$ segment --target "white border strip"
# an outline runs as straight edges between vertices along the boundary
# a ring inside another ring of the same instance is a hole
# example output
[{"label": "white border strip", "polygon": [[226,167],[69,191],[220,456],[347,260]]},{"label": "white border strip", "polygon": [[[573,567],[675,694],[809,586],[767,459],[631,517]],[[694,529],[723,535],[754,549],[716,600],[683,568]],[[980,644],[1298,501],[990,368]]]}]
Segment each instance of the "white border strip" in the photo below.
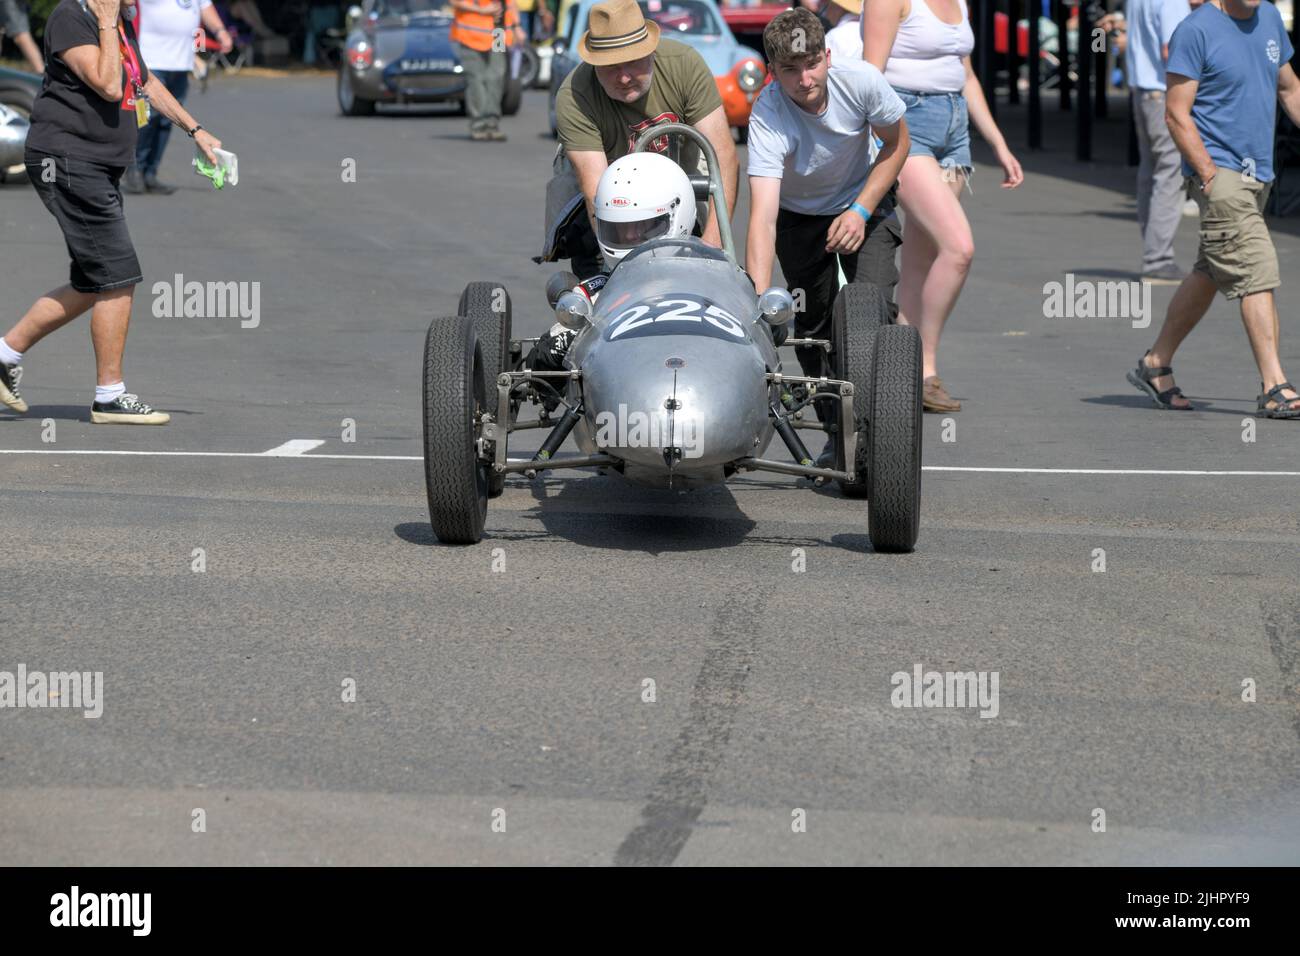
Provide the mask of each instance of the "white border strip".
[{"label": "white border strip", "polygon": [[[0,449],[0,455],[70,455],[93,456],[184,457],[246,458],[289,457],[299,461],[314,460],[390,461],[423,462],[423,456],[340,454],[292,454],[261,452],[150,451],[120,450],[28,449]],[[923,466],[923,471],[938,472],[1013,474],[1145,476],[1244,477],[1300,477],[1300,471],[1111,469],[948,466]]]},{"label": "white border strip", "polygon": [[923,471],[1028,474],[1101,475],[1168,476],[1292,477],[1300,477],[1300,471],[1226,470],[1168,470],[1146,469],[1086,469],[987,467],[923,466]]}]

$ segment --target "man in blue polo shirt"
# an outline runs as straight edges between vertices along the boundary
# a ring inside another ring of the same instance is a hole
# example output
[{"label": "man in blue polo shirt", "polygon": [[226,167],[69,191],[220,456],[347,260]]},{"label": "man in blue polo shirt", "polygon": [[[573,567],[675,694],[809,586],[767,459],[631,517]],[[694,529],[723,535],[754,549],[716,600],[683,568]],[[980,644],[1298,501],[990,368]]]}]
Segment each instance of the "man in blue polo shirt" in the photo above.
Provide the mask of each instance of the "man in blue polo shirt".
[{"label": "man in blue polo shirt", "polygon": [[1293,121],[1300,125],[1300,81],[1289,63],[1294,51],[1275,6],[1256,0],[1210,0],[1181,23],[1173,35],[1167,67],[1167,123],[1184,161],[1183,170],[1200,209],[1200,246],[1194,271],[1177,289],[1155,344],[1128,376],[1129,381],[1150,396],[1158,407],[1185,410],[1193,407],[1173,381],[1171,363],[1175,351],[1208,310],[1217,291],[1237,301],[1262,379],[1256,412],[1263,417],[1300,420],[1300,392],[1285,378],[1278,355],[1279,324],[1273,290],[1280,285],[1279,262],[1262,212],[1274,177],[1273,160],[1277,100]]}]

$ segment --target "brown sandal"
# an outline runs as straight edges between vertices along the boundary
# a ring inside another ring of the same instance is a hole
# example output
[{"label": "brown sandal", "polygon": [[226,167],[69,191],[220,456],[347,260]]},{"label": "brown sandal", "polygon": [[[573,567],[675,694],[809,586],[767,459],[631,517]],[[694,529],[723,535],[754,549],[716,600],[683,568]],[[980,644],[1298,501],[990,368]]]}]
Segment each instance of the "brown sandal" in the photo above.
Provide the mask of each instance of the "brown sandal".
[{"label": "brown sandal", "polygon": [[936,375],[923,379],[923,406],[926,412],[955,412],[961,410],[961,403],[951,397],[947,391],[942,380]]}]

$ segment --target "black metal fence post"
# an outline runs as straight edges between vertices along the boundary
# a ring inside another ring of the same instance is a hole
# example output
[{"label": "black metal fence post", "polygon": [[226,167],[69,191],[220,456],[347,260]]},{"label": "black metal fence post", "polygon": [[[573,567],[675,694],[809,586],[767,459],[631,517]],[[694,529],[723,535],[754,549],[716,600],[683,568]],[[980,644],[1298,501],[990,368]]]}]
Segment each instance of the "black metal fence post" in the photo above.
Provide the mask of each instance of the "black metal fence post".
[{"label": "black metal fence post", "polygon": [[1080,4],[1078,22],[1078,74],[1076,125],[1076,157],[1081,161],[1090,161],[1092,157],[1092,105],[1089,93],[1092,68],[1094,61],[1090,42],[1092,23],[1089,9],[1086,4]]},{"label": "black metal fence post", "polygon": [[979,71],[980,79],[991,114],[996,118],[996,80],[998,59],[996,54],[994,25],[995,9],[995,0],[980,0],[977,14],[978,20],[977,47],[983,50],[980,60],[981,69]]},{"label": "black metal fence post", "polygon": [[1020,59],[1018,47],[1018,19],[1020,4],[1020,0],[1008,0],[1008,41],[1007,64],[1009,82],[1008,95],[1009,104],[1020,104],[1019,78],[1020,70]]},{"label": "black metal fence post", "polygon": [[1069,74],[1070,58],[1068,39],[1068,27],[1069,7],[1068,0],[1052,0],[1054,7],[1056,24],[1058,32],[1058,90],[1060,98],[1060,109],[1068,112],[1071,108],[1071,91],[1072,85]]},{"label": "black metal fence post", "polygon": [[[1095,65],[1095,116],[1105,119],[1108,115],[1108,107],[1109,71],[1112,61],[1109,33],[1102,36],[1101,48],[1097,51]],[[1097,7],[1100,14],[1104,15],[1107,11],[1107,4],[1102,0],[1098,0]]]},{"label": "black metal fence post", "polygon": [[1040,0],[1029,0],[1028,21],[1028,143],[1030,150],[1042,149],[1042,112],[1040,82],[1040,66],[1041,44],[1039,14],[1041,8]]}]

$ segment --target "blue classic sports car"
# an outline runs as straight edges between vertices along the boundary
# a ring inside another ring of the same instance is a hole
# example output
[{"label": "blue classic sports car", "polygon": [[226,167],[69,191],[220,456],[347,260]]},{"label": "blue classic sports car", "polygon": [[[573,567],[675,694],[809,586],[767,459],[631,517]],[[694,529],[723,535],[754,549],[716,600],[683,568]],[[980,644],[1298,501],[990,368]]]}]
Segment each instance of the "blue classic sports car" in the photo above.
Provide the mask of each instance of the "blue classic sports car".
[{"label": "blue classic sports car", "polygon": [[[449,103],[464,106],[466,86],[463,70],[450,37],[452,10],[446,0],[365,0],[365,4],[350,7],[347,13],[348,36],[338,75],[338,100],[341,111],[348,116],[372,115],[378,103]],[[520,54],[513,52],[502,103],[502,113],[511,116],[518,111],[522,94]]]}]

